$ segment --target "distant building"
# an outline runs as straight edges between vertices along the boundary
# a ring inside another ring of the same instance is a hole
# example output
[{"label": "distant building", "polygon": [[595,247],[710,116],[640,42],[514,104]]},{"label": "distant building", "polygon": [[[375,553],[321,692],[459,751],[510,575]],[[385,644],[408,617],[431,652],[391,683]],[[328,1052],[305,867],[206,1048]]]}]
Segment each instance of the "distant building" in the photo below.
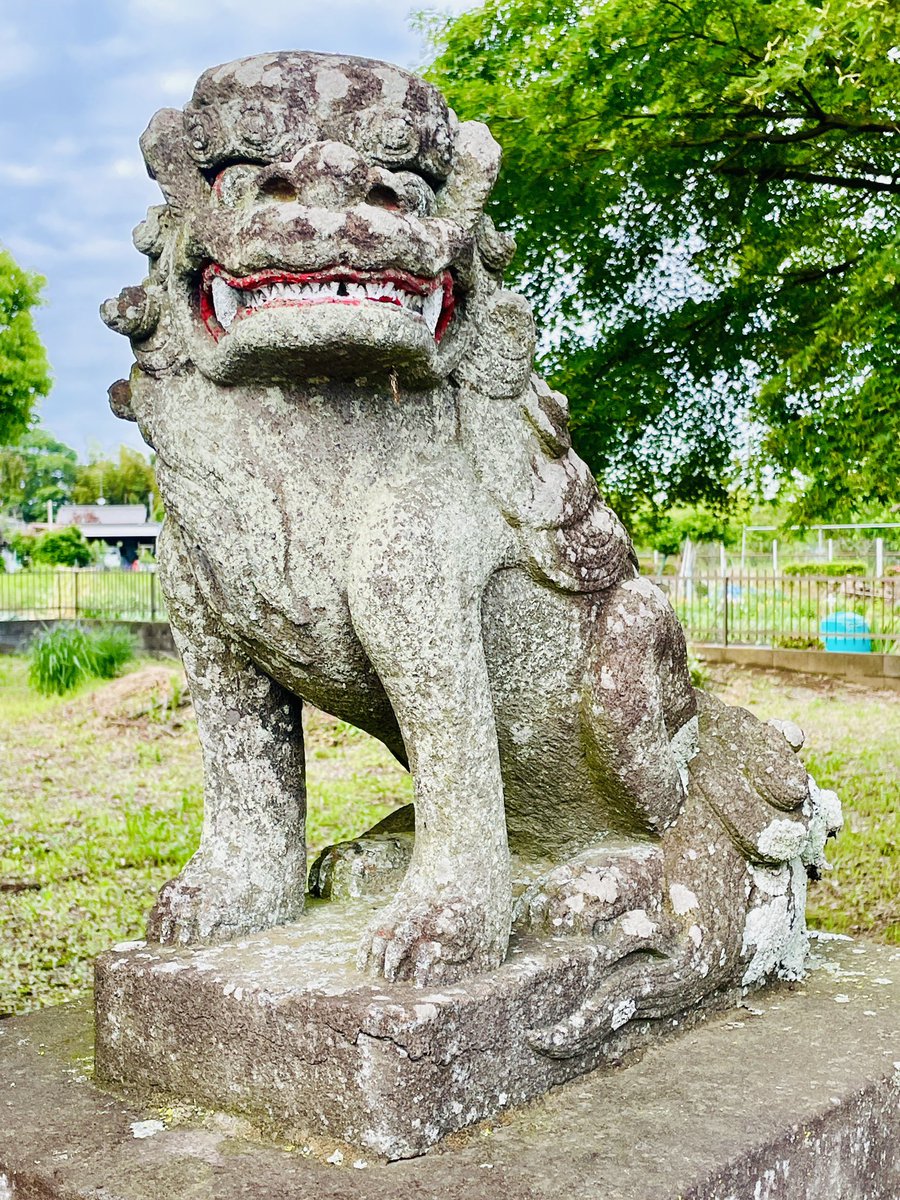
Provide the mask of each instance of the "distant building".
[{"label": "distant building", "polygon": [[161,523],[148,520],[148,514],[144,505],[82,504],[60,506],[53,527],[76,526],[87,540],[103,540],[111,550],[117,550],[124,564],[130,564],[137,558],[140,550],[145,548],[155,552],[156,544],[161,527]]}]

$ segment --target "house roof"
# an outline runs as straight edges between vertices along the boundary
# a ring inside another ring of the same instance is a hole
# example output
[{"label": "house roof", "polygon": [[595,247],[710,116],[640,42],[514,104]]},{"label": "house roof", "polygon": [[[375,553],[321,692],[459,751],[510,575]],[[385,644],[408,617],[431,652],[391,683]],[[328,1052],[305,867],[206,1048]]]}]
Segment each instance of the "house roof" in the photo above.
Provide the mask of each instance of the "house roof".
[{"label": "house roof", "polygon": [[147,524],[147,510],[143,504],[122,505],[102,504],[62,505],[56,514],[55,525],[76,525],[84,530],[87,526],[104,525],[142,526]]}]

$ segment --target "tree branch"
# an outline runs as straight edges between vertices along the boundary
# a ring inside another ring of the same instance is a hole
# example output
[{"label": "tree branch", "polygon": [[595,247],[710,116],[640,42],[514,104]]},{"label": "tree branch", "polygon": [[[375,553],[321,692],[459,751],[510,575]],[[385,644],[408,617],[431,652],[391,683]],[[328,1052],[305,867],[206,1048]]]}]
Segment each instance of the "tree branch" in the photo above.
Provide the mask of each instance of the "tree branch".
[{"label": "tree branch", "polygon": [[713,167],[712,172],[737,177],[752,177],[764,182],[771,180],[793,180],[842,188],[857,189],[894,194],[900,194],[900,180],[883,181],[861,177],[832,175],[786,167],[764,168],[757,169],[732,167]]}]

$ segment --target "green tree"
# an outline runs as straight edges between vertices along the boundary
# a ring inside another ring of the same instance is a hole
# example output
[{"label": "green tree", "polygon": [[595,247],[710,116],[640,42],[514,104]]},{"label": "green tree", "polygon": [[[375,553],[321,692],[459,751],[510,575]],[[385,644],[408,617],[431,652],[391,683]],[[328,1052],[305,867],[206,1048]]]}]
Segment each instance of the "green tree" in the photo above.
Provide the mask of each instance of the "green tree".
[{"label": "green tree", "polygon": [[41,277],[21,270],[8,252],[0,248],[0,445],[16,441],[27,428],[33,408],[38,398],[48,394],[51,382],[46,354],[34,328],[31,311],[40,301],[40,293],[45,281]]},{"label": "green tree", "polygon": [[428,30],[438,55],[429,72],[462,117],[487,120],[506,154],[492,213],[519,241],[515,267],[534,304],[545,335],[545,366],[571,399],[577,447],[625,503],[656,495],[659,501],[724,501],[735,472],[735,450],[773,468],[790,489],[795,517],[853,512],[860,504],[890,500],[900,471],[900,317],[897,304],[900,279],[900,7],[895,0],[593,0],[492,0],[457,18],[432,18]]},{"label": "green tree", "polygon": [[55,511],[62,504],[70,500],[77,469],[77,456],[75,451],[56,439],[45,429],[34,427],[25,433],[17,445],[0,448],[0,509],[20,516],[27,521],[46,521],[47,502],[51,501]]},{"label": "green tree", "polygon": [[153,510],[158,506],[155,474],[152,464],[138,451],[123,445],[119,447],[117,460],[95,457],[87,464],[78,467],[72,494],[74,503],[93,504],[102,496],[110,504],[128,504],[147,503],[148,496],[153,497],[150,506]]}]

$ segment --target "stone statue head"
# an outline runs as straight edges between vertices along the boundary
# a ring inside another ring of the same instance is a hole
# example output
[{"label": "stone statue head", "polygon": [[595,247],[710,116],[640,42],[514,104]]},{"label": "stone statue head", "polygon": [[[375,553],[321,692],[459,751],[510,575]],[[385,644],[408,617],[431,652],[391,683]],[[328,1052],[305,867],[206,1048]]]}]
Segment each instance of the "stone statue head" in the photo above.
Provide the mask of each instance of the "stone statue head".
[{"label": "stone statue head", "polygon": [[135,245],[152,260],[149,281],[103,306],[106,323],[132,338],[140,367],[155,375],[189,361],[217,383],[280,382],[317,375],[356,377],[396,371],[405,382],[431,385],[448,375],[466,350],[467,331],[484,297],[495,290],[514,245],[483,213],[499,167],[500,150],[484,124],[458,121],[437,90],[419,77],[388,64],[359,58],[303,52],[282,52],[242,59],[203,73],[185,110],[165,109],[155,115],[141,140],[144,158],[166,199],[135,230]]}]

